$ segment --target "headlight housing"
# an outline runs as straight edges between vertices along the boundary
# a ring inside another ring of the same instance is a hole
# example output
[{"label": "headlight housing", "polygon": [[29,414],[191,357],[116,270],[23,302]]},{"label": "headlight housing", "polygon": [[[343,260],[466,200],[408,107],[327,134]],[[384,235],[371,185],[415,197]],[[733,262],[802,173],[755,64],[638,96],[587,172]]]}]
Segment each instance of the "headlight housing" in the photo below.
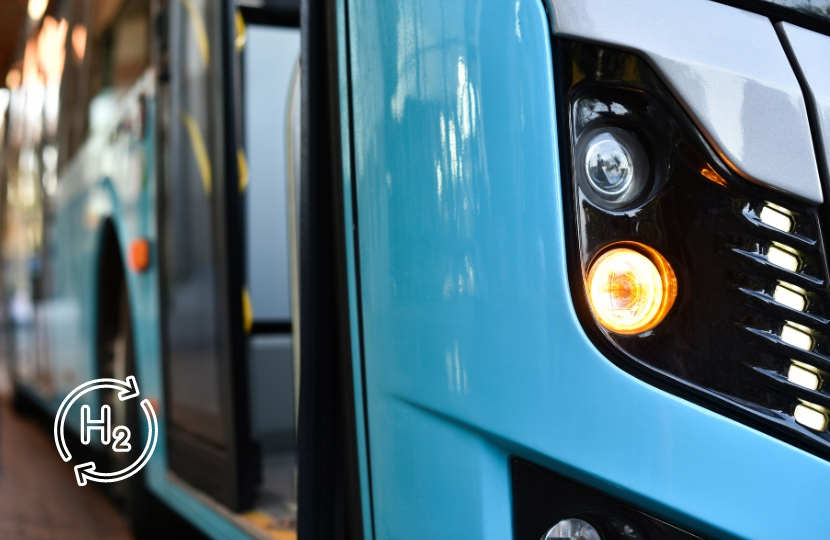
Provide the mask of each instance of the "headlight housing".
[{"label": "headlight housing", "polygon": [[[830,376],[830,318],[826,256],[820,232],[820,209],[742,179],[714,152],[648,63],[634,54],[587,44],[558,40],[561,132],[569,134],[561,143],[565,196],[569,212],[571,282],[578,313],[590,336],[612,361],[643,379],[825,457],[830,457],[830,389],[823,386]],[[620,245],[635,246],[653,262],[661,258],[676,277],[676,298],[650,323],[628,328],[611,324],[593,296],[597,260]]]}]

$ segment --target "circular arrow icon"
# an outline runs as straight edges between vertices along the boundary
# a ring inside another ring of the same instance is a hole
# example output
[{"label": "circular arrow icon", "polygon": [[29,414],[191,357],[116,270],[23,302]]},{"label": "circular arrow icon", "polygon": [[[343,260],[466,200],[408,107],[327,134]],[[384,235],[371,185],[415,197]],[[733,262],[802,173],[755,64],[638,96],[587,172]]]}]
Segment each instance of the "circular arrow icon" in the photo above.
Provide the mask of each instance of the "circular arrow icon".
[{"label": "circular arrow icon", "polygon": [[[95,379],[77,387],[65,397],[56,415],[54,427],[54,438],[60,456],[67,463],[72,457],[64,440],[64,429],[67,413],[78,399],[85,394],[96,390],[109,389],[117,390],[119,400],[125,401],[140,395],[135,376],[128,376],[125,381],[108,378]],[[96,471],[95,462],[88,462],[75,466],[75,474],[79,486],[85,486],[88,480],[105,483],[110,483],[126,479],[140,471],[149,460],[155,449],[158,436],[158,420],[149,399],[143,399],[140,404],[148,421],[147,441],[141,454],[135,462],[122,470],[108,473]],[[105,405],[102,409],[102,420],[85,420],[84,414],[88,415],[89,407],[85,406],[82,411],[82,430],[88,430],[81,434],[83,440],[89,441],[89,430],[101,430],[102,442],[107,443],[110,437],[109,414],[109,407]],[[121,425],[112,430],[117,442],[114,444],[125,444],[124,431],[129,438],[129,430]]]}]

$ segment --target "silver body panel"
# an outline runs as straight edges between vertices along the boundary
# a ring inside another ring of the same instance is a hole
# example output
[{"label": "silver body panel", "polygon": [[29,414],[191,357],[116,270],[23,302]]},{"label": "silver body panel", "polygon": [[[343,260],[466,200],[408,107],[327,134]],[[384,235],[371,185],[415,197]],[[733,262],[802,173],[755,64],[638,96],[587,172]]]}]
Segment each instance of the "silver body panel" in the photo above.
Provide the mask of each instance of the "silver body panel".
[{"label": "silver body panel", "polygon": [[810,203],[821,203],[823,199],[805,103],[797,80],[771,22],[764,17],[707,0],[614,0],[547,0],[551,8],[555,35],[561,37],[593,42],[636,52],[652,64],[719,155],[738,172],[749,180],[784,192]]},{"label": "silver body panel", "polygon": [[823,152],[818,152],[819,158],[824,160],[825,170],[830,171],[830,37],[798,27],[788,23],[778,23],[786,35],[816,106],[816,110],[819,135]]}]

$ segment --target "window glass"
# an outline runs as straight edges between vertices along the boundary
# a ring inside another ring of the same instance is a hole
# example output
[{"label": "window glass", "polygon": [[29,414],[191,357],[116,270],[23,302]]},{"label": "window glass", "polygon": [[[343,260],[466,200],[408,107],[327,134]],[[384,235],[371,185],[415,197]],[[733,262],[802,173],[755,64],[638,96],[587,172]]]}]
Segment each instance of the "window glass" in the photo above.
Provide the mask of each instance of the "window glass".
[{"label": "window glass", "polygon": [[149,66],[150,58],[150,8],[148,0],[81,0],[71,5],[72,26],[68,36],[67,67],[61,90],[61,127],[60,156],[61,164],[66,163],[84,143],[90,133],[108,125],[114,120],[119,96],[134,84]]},{"label": "window glass", "polygon": [[299,29],[251,25],[247,31],[247,39],[244,55],[244,137],[250,176],[246,192],[247,206],[247,261],[248,279],[255,320],[286,322],[290,319],[290,304],[286,168],[285,155],[285,132],[287,105],[292,77],[300,51],[300,34]]},{"label": "window glass", "polygon": [[789,8],[802,14],[814,17],[825,22],[830,22],[830,0],[758,0],[759,3],[773,4],[784,7]]},{"label": "window glass", "polygon": [[211,57],[219,47],[212,47],[211,30],[217,16],[215,4],[206,0],[183,0],[171,3],[171,26],[169,52],[173,68],[169,88],[170,110],[168,131],[169,139],[165,185],[164,245],[165,315],[171,420],[180,428],[219,446],[228,444],[221,413],[220,372],[224,344],[220,338],[221,282],[217,272],[217,233],[221,228],[216,219],[214,176],[221,169],[215,157],[221,154],[220,130],[217,105],[218,99]]}]

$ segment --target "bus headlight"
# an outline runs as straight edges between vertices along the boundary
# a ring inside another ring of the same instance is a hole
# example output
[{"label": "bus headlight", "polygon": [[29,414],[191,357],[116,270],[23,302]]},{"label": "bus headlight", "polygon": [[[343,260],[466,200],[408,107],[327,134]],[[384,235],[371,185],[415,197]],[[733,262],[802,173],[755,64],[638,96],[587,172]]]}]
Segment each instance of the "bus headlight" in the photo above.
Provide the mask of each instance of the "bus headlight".
[{"label": "bus headlight", "polygon": [[638,201],[646,190],[649,177],[648,160],[644,149],[634,133],[618,127],[602,127],[583,135],[576,150],[577,166],[581,164],[579,178],[586,188],[589,195],[598,205],[609,209],[620,209]]},{"label": "bus headlight", "polygon": [[602,540],[602,537],[595,527],[586,521],[576,518],[568,518],[559,522],[545,534],[542,540]]}]

